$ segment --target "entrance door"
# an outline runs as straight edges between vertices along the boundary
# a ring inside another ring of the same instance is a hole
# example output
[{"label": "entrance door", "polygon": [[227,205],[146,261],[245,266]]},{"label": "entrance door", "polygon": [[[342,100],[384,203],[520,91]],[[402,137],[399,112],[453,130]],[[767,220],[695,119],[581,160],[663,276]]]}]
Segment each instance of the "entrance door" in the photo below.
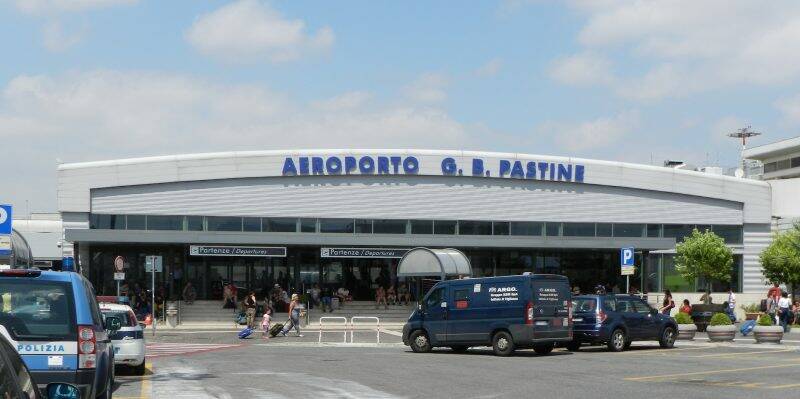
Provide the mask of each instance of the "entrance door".
[{"label": "entrance door", "polygon": [[379,285],[386,289],[391,285],[396,283],[396,275],[397,259],[352,259],[346,267],[344,284],[351,292],[355,300],[374,300],[376,290]]},{"label": "entrance door", "polygon": [[230,282],[230,271],[229,264],[218,261],[211,261],[208,267],[208,286],[206,291],[209,295],[209,299],[222,299],[223,283]]}]

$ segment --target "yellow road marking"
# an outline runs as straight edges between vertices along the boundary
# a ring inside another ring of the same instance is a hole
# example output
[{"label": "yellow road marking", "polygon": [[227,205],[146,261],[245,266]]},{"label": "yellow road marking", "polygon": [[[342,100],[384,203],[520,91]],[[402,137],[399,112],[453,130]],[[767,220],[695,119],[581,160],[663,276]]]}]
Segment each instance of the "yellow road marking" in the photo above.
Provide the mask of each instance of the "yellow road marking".
[{"label": "yellow road marking", "polygon": [[748,355],[773,353],[790,352],[795,352],[795,349],[783,349],[781,350],[758,351],[748,352],[741,352],[718,354],[710,354],[689,356],[687,357],[695,358],[718,357],[727,357],[743,355]]},{"label": "yellow road marking", "polygon": [[153,374],[152,367],[152,363],[146,362],[146,368],[145,375],[143,376],[140,388],[140,399],[149,399],[151,396],[151,383],[150,379]]},{"label": "yellow road marking", "polygon": [[648,355],[670,353],[676,353],[685,351],[700,350],[711,349],[716,348],[713,346],[700,346],[696,347],[673,349],[635,349],[623,352],[616,353],[616,355],[626,355],[630,356],[635,355]]},{"label": "yellow road marking", "polygon": [[794,384],[790,384],[775,386],[771,386],[767,388],[771,389],[778,389],[789,388],[800,387],[800,383],[796,383]]},{"label": "yellow road marking", "polygon": [[760,370],[796,366],[800,366],[800,363],[792,363],[788,364],[775,365],[763,366],[759,366],[743,368],[729,369],[714,370],[694,372],[670,374],[624,378],[624,380],[631,381],[639,381],[663,379],[668,379],[678,377],[688,377],[700,375],[731,373],[745,371]]}]

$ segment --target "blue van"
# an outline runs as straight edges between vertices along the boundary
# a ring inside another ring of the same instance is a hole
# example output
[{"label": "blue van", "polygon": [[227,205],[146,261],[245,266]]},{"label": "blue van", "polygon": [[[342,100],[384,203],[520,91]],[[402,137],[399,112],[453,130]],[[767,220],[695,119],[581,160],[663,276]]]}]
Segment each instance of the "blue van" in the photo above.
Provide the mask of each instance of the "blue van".
[{"label": "blue van", "polygon": [[78,387],[83,399],[112,397],[114,378],[114,365],[113,350],[109,335],[120,328],[120,321],[113,317],[102,318],[93,287],[84,277],[76,273],[18,269],[0,270],[0,332],[19,353],[40,389],[44,390],[49,383],[67,383]]},{"label": "blue van", "polygon": [[508,356],[518,348],[533,348],[538,354],[549,354],[557,342],[572,341],[571,296],[568,278],[563,276],[544,274],[526,274],[528,275],[465,279],[442,281],[433,286],[412,314],[403,329],[403,342],[415,352],[428,352],[434,347],[449,347],[455,352],[463,352],[473,346],[491,346],[496,355]]}]

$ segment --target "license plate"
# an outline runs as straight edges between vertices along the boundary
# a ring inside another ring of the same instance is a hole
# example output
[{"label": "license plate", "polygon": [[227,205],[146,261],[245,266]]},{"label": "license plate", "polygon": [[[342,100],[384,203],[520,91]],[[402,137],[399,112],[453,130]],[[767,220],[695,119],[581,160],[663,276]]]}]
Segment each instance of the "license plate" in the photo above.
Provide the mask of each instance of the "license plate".
[{"label": "license plate", "polygon": [[573,318],[573,322],[577,323],[578,322],[582,322],[583,320],[583,318]]},{"label": "license plate", "polygon": [[546,326],[548,325],[548,321],[536,321],[535,324],[537,326]]}]

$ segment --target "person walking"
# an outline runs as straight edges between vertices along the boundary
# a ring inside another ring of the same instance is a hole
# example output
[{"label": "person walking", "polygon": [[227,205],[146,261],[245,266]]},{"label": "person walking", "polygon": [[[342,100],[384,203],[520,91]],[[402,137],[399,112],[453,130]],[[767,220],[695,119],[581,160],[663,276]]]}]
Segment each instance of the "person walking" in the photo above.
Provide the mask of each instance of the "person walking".
[{"label": "person walking", "polygon": [[266,308],[264,313],[263,316],[261,324],[262,330],[262,339],[269,339],[269,331],[271,323],[271,316],[272,312],[270,308]]},{"label": "person walking", "polygon": [[730,311],[731,314],[735,313],[736,303],[736,296],[734,292],[733,287],[730,287],[728,291],[728,304]]},{"label": "person walking", "polygon": [[788,292],[782,292],[781,297],[778,302],[778,310],[780,318],[780,323],[784,330],[784,332],[788,332],[789,328],[789,322],[791,315],[791,302],[788,297]]},{"label": "person walking", "polygon": [[304,337],[300,332],[300,320],[302,308],[302,304],[300,303],[300,299],[298,294],[293,294],[291,298],[291,302],[289,304],[289,311],[288,309],[289,320],[286,324],[280,334],[285,337],[288,332],[293,328],[295,329],[297,337]]},{"label": "person walking", "polygon": [[256,296],[254,291],[250,291],[244,302],[245,312],[247,322],[247,326],[252,329],[255,328],[255,318],[257,306],[257,301]]},{"label": "person walking", "polygon": [[375,308],[378,309],[381,304],[382,302],[387,310],[388,309],[388,305],[386,297],[386,293],[383,287],[379,285],[377,289],[375,294],[376,298],[376,303]]},{"label": "person walking", "polygon": [[665,295],[664,299],[662,303],[662,307],[659,310],[659,312],[665,315],[670,315],[671,310],[675,307],[675,304],[670,290],[665,290]]}]

